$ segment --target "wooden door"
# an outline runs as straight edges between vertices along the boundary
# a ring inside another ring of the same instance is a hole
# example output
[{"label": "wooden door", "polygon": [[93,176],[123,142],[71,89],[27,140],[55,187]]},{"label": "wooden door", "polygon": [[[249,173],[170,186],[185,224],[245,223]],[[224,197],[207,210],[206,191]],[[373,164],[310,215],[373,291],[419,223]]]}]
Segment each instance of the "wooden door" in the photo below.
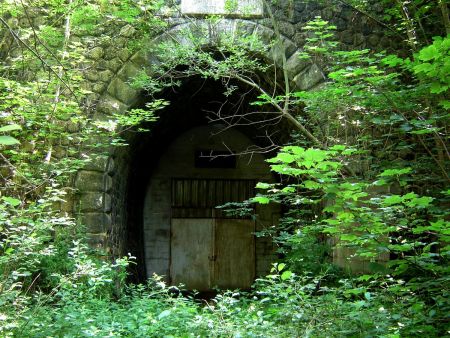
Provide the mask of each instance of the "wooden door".
[{"label": "wooden door", "polygon": [[254,236],[254,221],[241,219],[205,219],[181,218],[172,220],[171,263],[171,280],[173,285],[184,284],[189,290],[208,291],[214,287],[234,289],[249,289],[254,280],[255,269]]},{"label": "wooden door", "polygon": [[171,256],[170,275],[171,273],[171,284],[176,285],[183,284],[190,290],[206,291],[211,289],[212,271],[212,254],[214,223],[214,219],[196,219],[191,218],[187,219],[172,219]]},{"label": "wooden door", "polygon": [[215,227],[215,256],[214,273],[212,285],[217,286],[223,289],[248,289],[252,285],[255,275],[255,257],[254,234],[255,229],[254,221],[242,219],[217,219]]}]

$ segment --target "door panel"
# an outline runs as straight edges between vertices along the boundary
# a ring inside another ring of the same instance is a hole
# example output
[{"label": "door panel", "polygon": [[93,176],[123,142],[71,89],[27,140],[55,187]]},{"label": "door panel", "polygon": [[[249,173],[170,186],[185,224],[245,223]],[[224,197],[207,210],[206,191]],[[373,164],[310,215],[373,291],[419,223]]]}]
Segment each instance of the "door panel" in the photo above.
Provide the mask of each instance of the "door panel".
[{"label": "door panel", "polygon": [[255,256],[254,235],[255,225],[254,221],[243,219],[216,219],[172,218],[171,263],[170,273],[172,285],[184,284],[190,290],[207,291],[216,286],[223,289],[248,289],[252,285],[255,275]]},{"label": "door panel", "polygon": [[236,289],[234,288],[246,289],[250,288],[254,280],[255,270],[255,255],[254,236],[253,234],[255,225],[254,221],[242,219],[216,219],[215,234],[215,254],[214,275],[212,285],[221,288]]},{"label": "door panel", "polygon": [[213,241],[213,235],[214,219],[172,219],[171,264],[170,271],[172,284],[177,285],[181,283],[185,284],[186,288],[192,290],[206,291],[210,289],[211,274],[213,261],[211,260]]}]

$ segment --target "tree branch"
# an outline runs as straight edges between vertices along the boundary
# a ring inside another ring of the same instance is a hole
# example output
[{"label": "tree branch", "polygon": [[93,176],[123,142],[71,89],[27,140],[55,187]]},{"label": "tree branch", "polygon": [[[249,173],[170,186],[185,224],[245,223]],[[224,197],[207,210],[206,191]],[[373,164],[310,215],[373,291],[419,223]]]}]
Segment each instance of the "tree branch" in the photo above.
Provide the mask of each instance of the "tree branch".
[{"label": "tree branch", "polygon": [[78,99],[75,93],[65,81],[59,76],[58,72],[51,67],[38,53],[19,37],[17,34],[8,24],[2,17],[0,17],[0,21],[9,31],[13,38],[21,44],[40,60],[42,64],[54,74],[64,85],[74,97],[77,102],[79,100]]},{"label": "tree branch", "polygon": [[[271,104],[279,111],[281,115],[306,136],[309,140],[313,142],[316,146],[323,147],[323,145],[312,133],[307,130],[307,128],[288,112],[285,111],[283,107],[281,107],[276,101],[271,101]],[[256,89],[262,94],[268,97],[270,97],[267,92],[255,83],[237,74],[233,74],[229,77],[233,77],[242,82],[247,84]]]}]

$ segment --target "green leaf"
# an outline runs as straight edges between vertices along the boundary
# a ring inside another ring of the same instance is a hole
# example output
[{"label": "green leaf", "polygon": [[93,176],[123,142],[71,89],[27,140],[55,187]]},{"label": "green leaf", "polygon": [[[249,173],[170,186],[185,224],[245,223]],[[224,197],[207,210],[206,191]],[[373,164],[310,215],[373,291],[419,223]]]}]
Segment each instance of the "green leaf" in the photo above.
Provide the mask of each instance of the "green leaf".
[{"label": "green leaf", "polygon": [[20,143],[16,138],[9,136],[0,136],[0,145],[11,145],[20,144]]},{"label": "green leaf", "polygon": [[384,177],[399,176],[401,175],[410,173],[412,170],[411,168],[404,168],[400,169],[390,169],[384,170],[381,174],[377,175],[380,177]]},{"label": "green leaf", "polygon": [[448,100],[441,100],[440,102],[439,100],[439,105],[443,107],[444,109],[449,110],[450,108],[450,101]]},{"label": "green leaf", "polygon": [[290,279],[293,274],[291,271],[284,271],[281,275],[281,280],[285,281],[286,280]]},{"label": "green leaf", "polygon": [[409,207],[415,207],[424,208],[429,206],[433,200],[433,198],[432,197],[424,196],[422,197],[416,197],[411,199],[410,201],[404,203]]},{"label": "green leaf", "polygon": [[284,193],[294,193],[296,190],[296,188],[291,186],[286,186],[288,187],[284,187],[281,191]]},{"label": "green leaf", "polygon": [[4,196],[3,195],[2,200],[11,205],[14,207],[15,207],[21,204],[21,201],[15,198]]},{"label": "green leaf", "polygon": [[419,53],[419,59],[423,61],[428,61],[434,59],[440,55],[440,54],[436,46],[432,45],[422,49]]},{"label": "green leaf", "polygon": [[262,182],[258,182],[256,186],[257,189],[269,189],[271,186],[271,184],[266,183]]},{"label": "green leaf", "polygon": [[444,85],[439,82],[433,82],[430,87],[430,92],[433,94],[439,94],[448,90],[449,87],[446,85]]},{"label": "green leaf", "polygon": [[281,271],[285,268],[286,264],[285,263],[281,263],[277,265],[277,270],[280,271]]},{"label": "green leaf", "polygon": [[321,187],[321,184],[317,182],[309,180],[303,182],[303,186],[307,189],[313,190],[318,189]]},{"label": "green leaf", "polygon": [[415,73],[428,73],[434,70],[434,68],[432,64],[428,63],[421,63],[423,64],[419,64],[415,66],[414,65],[414,69]]},{"label": "green leaf", "polygon": [[266,204],[270,203],[270,199],[264,196],[257,196],[255,197],[254,197],[252,201],[256,203],[262,204]]},{"label": "green leaf", "polygon": [[397,195],[391,195],[393,196],[386,197],[383,202],[383,204],[389,206],[402,203],[403,202],[403,198],[401,196]]},{"label": "green leaf", "polygon": [[334,151],[343,151],[347,148],[346,147],[345,145],[335,145],[330,148],[329,149],[329,150]]},{"label": "green leaf", "polygon": [[436,131],[436,128],[431,128],[427,129],[422,129],[409,132],[412,134],[419,135],[423,135],[432,133]]},{"label": "green leaf", "polygon": [[17,130],[21,130],[23,128],[20,125],[16,124],[10,124],[12,125],[8,125],[6,126],[0,127],[0,132],[4,132]]},{"label": "green leaf", "polygon": [[359,239],[360,238],[356,235],[352,234],[344,234],[340,236],[340,239],[344,241],[347,241],[352,242]]},{"label": "green leaf", "polygon": [[4,252],[5,255],[10,255],[14,252],[14,248],[8,247],[10,248],[7,248]]},{"label": "green leaf", "polygon": [[388,56],[382,59],[382,63],[391,67],[394,67],[403,64],[404,60],[395,55],[388,55]]}]

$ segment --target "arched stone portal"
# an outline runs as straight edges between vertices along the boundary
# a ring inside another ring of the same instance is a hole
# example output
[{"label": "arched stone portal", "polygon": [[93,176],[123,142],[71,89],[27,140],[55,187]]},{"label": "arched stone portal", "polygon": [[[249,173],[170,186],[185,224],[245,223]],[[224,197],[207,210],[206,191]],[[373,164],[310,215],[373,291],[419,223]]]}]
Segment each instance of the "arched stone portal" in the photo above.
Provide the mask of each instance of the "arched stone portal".
[{"label": "arched stone portal", "polygon": [[169,281],[174,284],[184,283],[189,289],[205,291],[217,286],[223,288],[249,288],[254,280],[255,276],[267,273],[274,253],[269,238],[255,238],[254,233],[272,225],[279,216],[278,208],[271,205],[257,206],[255,211],[245,216],[228,215],[215,207],[230,202],[241,202],[254,196],[255,182],[262,181],[269,182],[274,180],[262,154],[239,156],[231,156],[230,151],[239,154],[252,145],[252,141],[242,133],[234,129],[225,130],[223,125],[207,125],[191,129],[179,136],[167,149],[159,161],[150,179],[145,198],[143,214],[145,257],[147,276],[155,273],[166,276]]},{"label": "arched stone portal", "polygon": [[[302,60],[298,57],[307,35],[302,29],[306,22],[319,15],[337,25],[337,38],[346,45],[361,48],[386,48],[396,43],[383,35],[383,31],[376,23],[343,4],[327,7],[315,2],[296,1],[279,7],[272,5],[280,34],[276,34],[266,12],[260,11],[256,15],[247,17],[229,13],[219,20],[205,20],[204,13],[195,9],[187,16],[180,16],[176,5],[167,17],[169,25],[159,35],[143,44],[139,50],[130,51],[127,46],[127,40],[136,38],[133,28],[126,24],[119,28],[115,27],[114,40],[102,40],[92,45],[86,56],[89,66],[83,74],[84,80],[83,87],[90,92],[84,100],[87,113],[92,114],[93,120],[108,120],[112,114],[125,114],[130,108],[139,106],[146,100],[145,95],[131,85],[133,78],[142,71],[152,76],[152,66],[164,62],[154,47],[163,41],[189,45],[192,39],[202,38],[209,48],[219,47],[221,34],[236,36],[257,36],[268,48],[261,57],[272,70],[264,80],[273,82],[275,77],[268,79],[275,74],[286,74],[290,82],[290,90],[310,90],[321,84],[324,76],[319,66],[311,62]],[[147,266],[149,271],[153,269],[150,263],[146,264],[144,249],[144,231],[142,225],[142,213],[146,192],[146,180],[151,176],[151,172],[146,173],[138,168],[154,168],[157,160],[163,155],[157,144],[170,144],[188,128],[194,128],[205,123],[176,117],[184,123],[184,129],[176,127],[172,124],[159,126],[155,135],[148,138],[136,137],[130,140],[130,145],[124,149],[111,149],[110,153],[92,154],[92,149],[87,150],[95,160],[78,173],[74,184],[79,193],[76,203],[67,203],[67,209],[77,214],[79,221],[85,225],[92,244],[106,249],[108,254],[116,257],[130,252],[138,258],[137,269]],[[166,275],[171,275],[167,267],[154,270]],[[145,271],[137,271],[136,275],[145,277]],[[185,1],[197,5],[204,1]],[[259,268],[259,261],[256,257],[256,272]],[[151,137],[160,138],[157,142],[151,141]],[[151,155],[146,154],[147,149],[151,149]],[[273,44],[275,36],[278,42]],[[137,160],[146,156],[146,160]]]},{"label": "arched stone portal", "polygon": [[[146,166],[152,171],[156,160],[161,154],[160,144],[171,143],[177,136],[186,131],[186,125],[191,128],[208,122],[204,119],[196,117],[195,123],[181,115],[177,118],[179,123],[169,123],[157,126],[153,134],[164,135],[157,142],[148,138],[132,137],[126,149],[111,149],[110,156],[98,155],[98,160],[78,173],[75,185],[80,191],[78,212],[80,221],[86,225],[92,244],[107,249],[108,254],[117,257],[131,252],[137,259],[136,270],[133,274],[141,280],[150,275],[153,269],[149,260],[158,258],[145,257],[144,232],[142,226],[142,205],[145,195],[141,188],[142,184],[148,177],[137,169]],[[255,35],[268,46],[272,45],[272,40],[275,35],[273,30],[255,21],[236,18],[225,18],[213,23],[204,19],[189,19],[176,24],[159,36],[148,43],[150,48],[145,48],[125,58],[121,66],[115,68],[96,102],[93,118],[100,120],[109,119],[111,114],[125,114],[131,107],[138,107],[147,100],[144,93],[134,88],[131,84],[134,77],[143,70],[151,74],[152,65],[163,62],[152,46],[167,41],[183,44],[190,44],[188,37],[198,37],[207,38],[209,48],[219,47],[221,34],[231,34],[235,36]],[[291,40],[281,35],[281,44],[268,50],[260,57],[275,71],[266,74],[269,78],[282,72],[276,69],[282,65],[282,59],[286,60],[285,66],[293,89],[309,90],[323,81],[323,74],[315,64],[308,64],[297,58],[300,51]],[[266,251],[265,256],[261,255],[255,259],[255,275],[261,274],[267,271],[272,259],[267,257],[273,253],[272,244],[265,248],[255,242],[256,250]],[[153,160],[148,159],[143,162],[136,159],[145,157],[145,147],[151,149]],[[164,268],[158,267],[155,271],[170,277],[169,264]],[[170,98],[172,108],[181,111],[184,103],[179,104],[179,110]],[[223,93],[223,86],[217,86],[214,91]],[[211,91],[204,96],[214,97],[215,93]],[[195,84],[196,88],[207,88],[208,86]],[[178,88],[177,93],[183,95],[184,89]],[[256,181],[259,176],[250,178]],[[132,183],[138,177],[138,183]],[[143,266],[149,271],[144,272]],[[193,101],[189,96],[188,101]]]}]

